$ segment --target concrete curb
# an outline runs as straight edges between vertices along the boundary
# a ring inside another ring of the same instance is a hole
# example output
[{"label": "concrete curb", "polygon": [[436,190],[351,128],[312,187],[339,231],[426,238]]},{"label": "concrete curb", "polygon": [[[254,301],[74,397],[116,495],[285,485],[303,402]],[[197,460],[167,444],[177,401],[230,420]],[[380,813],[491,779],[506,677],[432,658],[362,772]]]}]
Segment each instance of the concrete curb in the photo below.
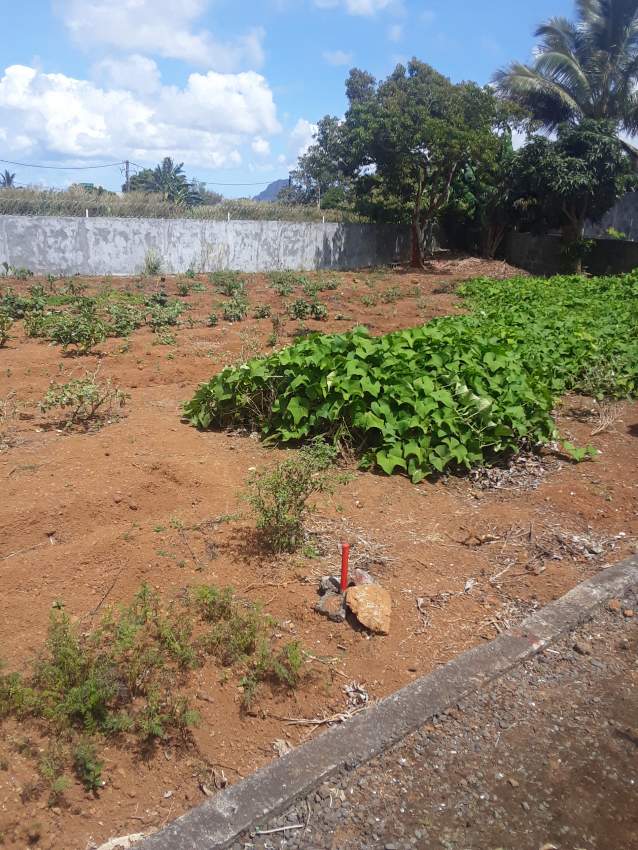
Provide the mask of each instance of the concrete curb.
[{"label": "concrete curb", "polygon": [[208,800],[136,846],[137,850],[215,850],[228,847],[240,833],[281,812],[344,767],[356,767],[382,752],[438,714],[520,662],[530,658],[550,643],[589,619],[599,605],[638,586],[638,557],[633,557],[601,572],[528,618],[518,627],[488,643],[466,652],[434,672],[417,680],[348,721],[331,729]]}]

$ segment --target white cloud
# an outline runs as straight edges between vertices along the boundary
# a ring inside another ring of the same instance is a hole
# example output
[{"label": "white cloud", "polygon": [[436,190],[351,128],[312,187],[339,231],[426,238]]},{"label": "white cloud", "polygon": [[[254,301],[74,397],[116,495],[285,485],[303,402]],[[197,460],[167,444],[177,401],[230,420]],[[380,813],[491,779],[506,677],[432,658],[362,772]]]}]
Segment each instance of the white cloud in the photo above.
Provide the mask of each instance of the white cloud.
[{"label": "white cloud", "polygon": [[256,137],[253,141],[251,145],[252,149],[254,153],[260,156],[268,156],[271,150],[269,142],[261,137]]},{"label": "white cloud", "polygon": [[206,10],[209,0],[181,0],[177,4],[170,0],[56,0],[56,6],[73,39],[79,46],[89,49],[102,45],[125,52],[139,52],[187,61],[190,65],[201,65],[221,71],[231,71],[241,67],[260,67],[264,59],[262,43],[265,31],[256,28],[230,42],[218,41],[209,30],[194,30],[194,24]]},{"label": "white cloud", "polygon": [[391,42],[398,43],[403,37],[403,26],[399,24],[396,24],[389,27],[388,32],[388,37]]},{"label": "white cloud", "polygon": [[347,13],[352,15],[371,16],[382,10],[389,8],[395,4],[395,0],[314,0],[315,5],[320,8],[327,9],[339,7],[343,7]]},{"label": "white cloud", "polygon": [[9,150],[25,150],[49,158],[62,157],[79,161],[90,159],[124,159],[154,161],[166,155],[185,160],[188,166],[219,167],[241,162],[240,146],[256,138],[280,131],[272,93],[265,79],[255,72],[191,74],[185,87],[161,86],[151,98],[120,88],[102,88],[89,81],[76,79],[60,74],[47,74],[31,67],[15,65],[6,69],[0,80],[0,128],[6,133]]},{"label": "white cloud", "polygon": [[347,66],[351,64],[353,60],[353,54],[342,50],[335,50],[333,51],[324,51],[322,55],[325,61],[329,64],[335,66]]},{"label": "white cloud", "polygon": [[159,69],[155,61],[147,57],[136,54],[120,58],[108,57],[95,64],[92,70],[97,80],[115,88],[124,88],[145,95],[151,94],[159,90],[161,85],[161,78]]},{"label": "white cloud", "polygon": [[295,159],[303,155],[314,142],[318,127],[317,123],[312,123],[305,119],[300,118],[297,122],[290,135],[291,150],[293,150]]}]

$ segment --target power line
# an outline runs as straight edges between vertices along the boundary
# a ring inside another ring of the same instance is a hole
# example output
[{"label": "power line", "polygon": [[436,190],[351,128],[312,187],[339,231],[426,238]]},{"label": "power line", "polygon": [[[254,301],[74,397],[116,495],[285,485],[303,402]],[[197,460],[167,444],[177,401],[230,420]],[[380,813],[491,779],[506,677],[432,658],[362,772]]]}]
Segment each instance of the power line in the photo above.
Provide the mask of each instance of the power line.
[{"label": "power line", "polygon": [[[235,183],[199,180],[198,178],[192,178],[195,182],[210,186],[236,187],[249,186],[263,186],[268,185],[273,181],[268,180],[257,182],[243,182]],[[142,166],[132,161],[129,164],[141,170],[147,170],[147,167]]]},{"label": "power line", "polygon": [[54,170],[66,171],[71,170],[90,170],[104,168],[118,167],[123,165],[124,161],[114,163],[84,166],[56,166],[36,164],[31,164],[3,159],[0,159],[0,163],[3,163],[23,167]]},{"label": "power line", "polygon": [[[126,166],[126,161],[122,161],[113,163],[83,166],[56,166],[37,164],[32,164],[8,160],[0,158],[0,163],[22,167],[53,170],[64,171],[79,171],[118,167]],[[227,182],[205,181],[194,178],[195,182],[208,186],[231,187],[250,187],[269,186],[272,180],[266,180],[258,182]],[[130,160],[130,165],[140,170],[147,170],[147,167],[138,164]]]}]

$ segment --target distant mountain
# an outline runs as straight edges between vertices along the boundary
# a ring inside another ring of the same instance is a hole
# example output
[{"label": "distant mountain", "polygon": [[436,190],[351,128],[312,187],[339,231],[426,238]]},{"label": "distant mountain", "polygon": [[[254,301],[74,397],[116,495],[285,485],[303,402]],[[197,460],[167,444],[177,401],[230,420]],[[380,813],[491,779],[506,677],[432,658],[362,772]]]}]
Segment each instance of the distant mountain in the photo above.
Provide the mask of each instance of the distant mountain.
[{"label": "distant mountain", "polygon": [[281,179],[273,182],[262,192],[254,197],[254,200],[259,201],[275,201],[280,191],[288,186],[288,179]]}]

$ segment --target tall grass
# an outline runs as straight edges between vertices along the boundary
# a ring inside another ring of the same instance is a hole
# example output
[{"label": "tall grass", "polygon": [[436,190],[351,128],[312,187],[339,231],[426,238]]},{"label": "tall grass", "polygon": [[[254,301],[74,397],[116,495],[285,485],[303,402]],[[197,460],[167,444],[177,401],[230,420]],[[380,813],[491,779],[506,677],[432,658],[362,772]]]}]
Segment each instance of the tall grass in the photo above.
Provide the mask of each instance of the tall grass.
[{"label": "tall grass", "polygon": [[85,216],[87,209],[89,217],[120,217],[210,220],[273,220],[308,222],[327,221],[335,222],[360,220],[356,216],[332,210],[320,210],[314,206],[289,205],[273,202],[261,202],[245,199],[225,200],[217,204],[189,207],[164,201],[153,195],[142,192],[133,192],[122,195],[108,193],[100,194],[79,190],[41,190],[30,188],[2,188],[0,192],[0,215]]}]

